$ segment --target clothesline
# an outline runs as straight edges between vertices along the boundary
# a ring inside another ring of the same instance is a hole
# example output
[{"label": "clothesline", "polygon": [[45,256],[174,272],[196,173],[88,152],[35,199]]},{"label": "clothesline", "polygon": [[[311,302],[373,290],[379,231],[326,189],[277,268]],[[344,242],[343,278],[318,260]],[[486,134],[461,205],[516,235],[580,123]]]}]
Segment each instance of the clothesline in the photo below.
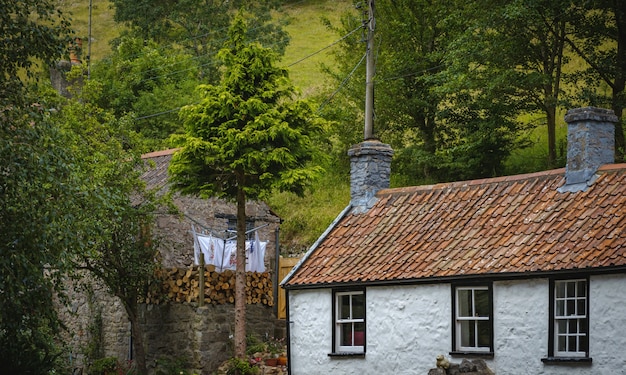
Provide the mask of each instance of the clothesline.
[{"label": "clothesline", "polygon": [[[215,265],[217,273],[226,270],[236,270],[237,247],[236,241],[231,240],[237,237],[223,238],[209,234],[204,234],[196,232],[195,228],[192,224],[192,231],[194,238],[194,261],[196,265],[200,264],[200,256],[204,257],[204,263]],[[245,243],[246,265],[246,271],[253,272],[265,272],[264,257],[266,248],[268,241],[259,241],[258,229],[269,225],[267,224],[248,230],[246,233],[255,232],[255,241],[249,240]]]}]

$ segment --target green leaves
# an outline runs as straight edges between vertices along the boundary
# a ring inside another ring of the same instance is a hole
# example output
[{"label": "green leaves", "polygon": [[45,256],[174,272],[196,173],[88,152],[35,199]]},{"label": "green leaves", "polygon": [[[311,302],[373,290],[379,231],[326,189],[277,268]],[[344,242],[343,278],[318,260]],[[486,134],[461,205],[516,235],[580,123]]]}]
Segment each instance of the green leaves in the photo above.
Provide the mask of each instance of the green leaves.
[{"label": "green leaves", "polygon": [[[202,98],[199,104],[184,107],[180,112],[187,134],[181,149],[174,157],[170,169],[171,179],[175,188],[185,193],[198,193],[204,196],[219,195],[235,200],[238,188],[244,188],[249,199],[255,199],[274,189],[291,190],[301,193],[320,169],[308,166],[316,152],[311,138],[322,131],[322,123],[315,119],[310,106],[304,101],[291,101],[293,90],[286,78],[286,71],[273,65],[277,60],[274,53],[255,44],[246,42],[246,24],[243,18],[238,16],[229,32],[230,38],[220,52],[225,64],[224,76],[219,86],[203,85],[198,88]],[[245,181],[245,186],[240,186],[237,175]]]}]

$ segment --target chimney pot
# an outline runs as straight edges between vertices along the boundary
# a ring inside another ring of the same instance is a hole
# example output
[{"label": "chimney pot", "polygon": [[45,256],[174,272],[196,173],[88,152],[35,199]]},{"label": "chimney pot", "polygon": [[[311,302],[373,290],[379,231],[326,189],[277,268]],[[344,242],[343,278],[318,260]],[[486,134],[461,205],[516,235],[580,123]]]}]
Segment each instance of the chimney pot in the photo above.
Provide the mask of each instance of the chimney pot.
[{"label": "chimney pot", "polygon": [[602,164],[614,163],[614,138],[615,124],[618,120],[612,110],[590,107],[586,107],[569,110],[565,116],[565,120],[568,124],[566,179],[565,185],[559,190],[566,191],[576,191],[585,190],[587,185],[591,183],[595,173]]},{"label": "chimney pot", "polygon": [[389,187],[390,181],[391,164],[393,152],[392,148],[387,144],[382,143],[377,140],[367,140],[353,146],[348,152],[351,162],[351,204],[357,211],[364,212],[372,206],[372,199],[379,190]]}]

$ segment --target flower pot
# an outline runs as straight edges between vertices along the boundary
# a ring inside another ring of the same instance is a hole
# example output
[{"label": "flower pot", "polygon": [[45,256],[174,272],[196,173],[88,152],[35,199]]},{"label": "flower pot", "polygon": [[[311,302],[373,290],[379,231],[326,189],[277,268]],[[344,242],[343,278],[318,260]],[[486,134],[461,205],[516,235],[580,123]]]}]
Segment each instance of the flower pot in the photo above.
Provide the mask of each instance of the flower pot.
[{"label": "flower pot", "polygon": [[287,363],[287,358],[285,356],[281,356],[277,358],[277,364],[280,366],[285,366]]},{"label": "flower pot", "polygon": [[265,359],[265,365],[268,366],[273,366],[273,367],[277,366],[277,358],[269,358]]}]

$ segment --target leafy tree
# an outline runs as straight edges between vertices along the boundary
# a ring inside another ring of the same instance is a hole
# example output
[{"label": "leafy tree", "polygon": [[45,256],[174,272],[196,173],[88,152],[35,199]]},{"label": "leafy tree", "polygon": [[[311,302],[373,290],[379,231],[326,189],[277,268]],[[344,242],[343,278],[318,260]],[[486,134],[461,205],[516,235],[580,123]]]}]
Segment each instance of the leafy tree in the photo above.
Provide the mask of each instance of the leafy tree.
[{"label": "leafy tree", "polygon": [[50,65],[65,51],[68,42],[69,22],[55,7],[55,2],[46,0],[30,1],[0,0],[0,113],[0,194],[2,201],[0,208],[0,310],[0,373],[45,374],[54,369],[62,352],[57,340],[62,329],[53,300],[55,293],[63,297],[62,277],[68,269],[73,250],[80,243],[75,234],[80,226],[74,214],[76,210],[75,200],[80,184],[75,178],[72,155],[65,147],[67,139],[51,120],[43,102],[34,103],[29,97],[28,83],[37,76],[36,64]]},{"label": "leafy tree", "polygon": [[23,103],[24,79],[36,77],[36,72],[33,68],[37,61],[49,66],[67,50],[70,32],[69,21],[56,6],[56,2],[49,0],[0,0],[0,33],[1,37],[0,42],[0,108],[10,103]]},{"label": "leafy tree", "polygon": [[[497,74],[493,79],[502,82],[515,90],[518,97],[518,113],[527,112],[544,114],[548,138],[547,167],[553,167],[559,164],[557,160],[556,125],[557,111],[563,104],[563,85],[564,77],[563,68],[568,61],[566,50],[566,39],[571,32],[571,9],[569,0],[535,0],[531,1],[511,0],[480,0],[467,9],[477,16],[473,25],[467,31],[461,40],[463,46],[454,57],[461,57],[463,62],[473,71],[475,65]],[[489,13],[479,12],[480,9],[492,9]],[[471,58],[462,58],[461,53]],[[502,100],[494,95],[494,100]]]},{"label": "leafy tree", "polygon": [[235,10],[244,7],[253,15],[250,20],[251,26],[247,36],[251,40],[258,40],[264,45],[283,53],[289,39],[288,35],[281,26],[272,21],[272,12],[277,10],[281,2],[277,0],[265,1],[237,0],[232,1],[214,0],[157,0],[112,0],[115,10],[115,20],[129,25],[134,34],[145,40],[153,39],[162,45],[174,44],[182,46],[194,56],[208,82],[214,82],[218,77],[218,64],[215,57],[224,41],[224,36]]},{"label": "leafy tree", "polygon": [[573,23],[573,33],[566,38],[567,45],[581,58],[588,64],[588,68],[579,76],[583,84],[577,86],[579,97],[588,105],[602,105],[611,107],[620,120],[616,125],[615,133],[616,159],[621,162],[626,154],[626,142],[624,136],[623,113],[626,102],[626,2],[615,0],[597,0],[581,3],[573,2],[577,22]]},{"label": "leafy tree", "polygon": [[176,116],[177,108],[195,101],[193,97],[193,89],[199,82],[199,68],[192,56],[176,48],[163,48],[152,42],[126,36],[119,39],[111,56],[94,64],[90,81],[96,81],[99,88],[81,96],[101,108],[111,110],[115,116],[122,117],[132,113],[137,119],[133,124],[132,129],[143,136],[147,149],[159,149],[170,135],[182,130]]},{"label": "leafy tree", "polygon": [[73,251],[81,242],[76,233],[80,231],[81,225],[77,217],[78,206],[75,197],[80,194],[80,181],[76,179],[72,153],[66,148],[67,140],[63,133],[54,124],[41,105],[34,105],[26,109],[5,108],[0,111],[0,157],[3,161],[0,171],[0,194],[2,201],[0,208],[0,329],[0,373],[45,374],[53,368],[62,351],[55,343],[62,329],[53,300],[55,294],[63,295],[62,278],[70,268]]},{"label": "leafy tree", "polygon": [[219,86],[203,85],[199,87],[202,93],[201,103],[184,107],[181,112],[187,134],[180,140],[181,150],[174,155],[170,167],[171,180],[174,189],[186,194],[198,194],[203,197],[217,196],[237,201],[237,256],[235,298],[235,355],[242,359],[245,354],[245,241],[246,219],[245,204],[247,199],[257,199],[274,190],[291,191],[301,195],[314,177],[321,172],[321,168],[310,164],[316,153],[311,140],[322,130],[322,122],[313,115],[310,105],[303,101],[292,101],[293,88],[288,79],[286,70],[276,67],[277,55],[270,50],[246,41],[247,25],[241,13],[235,19],[228,33],[229,38],[219,55],[224,63],[224,73]]},{"label": "leafy tree", "polygon": [[85,245],[76,265],[80,269],[86,269],[106,286],[111,294],[119,298],[131,323],[134,353],[139,372],[143,375],[147,373],[142,327],[139,321],[138,302],[154,279],[154,272],[157,266],[157,244],[151,233],[157,203],[151,194],[144,192],[140,175],[143,165],[139,155],[132,146],[138,137],[130,130],[129,118],[118,119],[110,113],[91,104],[74,100],[63,107],[58,117],[58,121],[71,137],[70,146],[76,157],[76,163],[85,193],[80,198],[82,221],[85,226],[83,233]]},{"label": "leafy tree", "polygon": [[[502,162],[512,148],[519,128],[509,117],[518,104],[514,99],[515,92],[507,92],[506,80],[493,81],[495,68],[478,74],[466,71],[475,62],[459,51],[468,51],[456,43],[476,18],[464,10],[471,4],[458,1],[434,2],[416,0],[376,1],[376,39],[375,114],[375,132],[395,149],[394,171],[401,176],[402,183],[449,180],[464,177],[485,177],[502,173]],[[357,38],[346,38],[338,55],[339,70],[333,74],[337,80],[343,81],[364,51],[364,45]],[[362,109],[364,82],[361,68],[351,79],[343,100],[334,106]],[[361,127],[362,115],[354,115],[348,125],[351,131],[340,128],[339,133],[355,134]],[[338,30],[343,34],[359,26],[359,20],[354,16],[343,18],[343,27]],[[369,15],[365,12],[360,19],[368,19]]]}]

